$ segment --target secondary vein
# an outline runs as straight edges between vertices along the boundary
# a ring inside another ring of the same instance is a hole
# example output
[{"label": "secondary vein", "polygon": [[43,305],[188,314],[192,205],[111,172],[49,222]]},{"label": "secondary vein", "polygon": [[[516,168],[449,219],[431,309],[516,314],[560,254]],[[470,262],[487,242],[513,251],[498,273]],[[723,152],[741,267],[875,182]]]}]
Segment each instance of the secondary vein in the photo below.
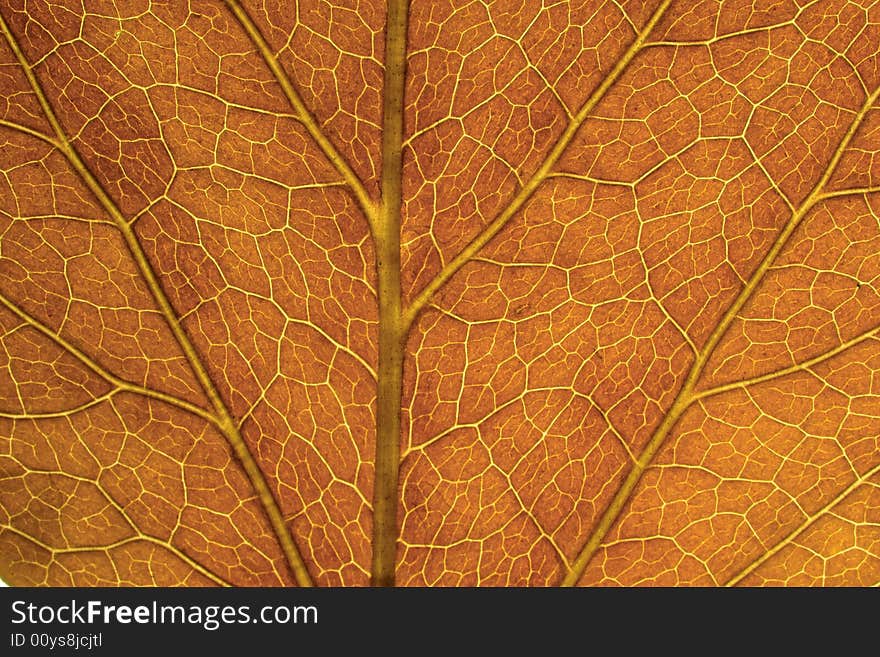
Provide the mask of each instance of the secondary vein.
[{"label": "secondary vein", "polygon": [[[62,349],[74,357],[113,387],[113,392],[127,392],[158,400],[174,406],[212,423],[216,423],[216,419],[210,412],[188,401],[164,392],[132,383],[115,375],[100,365],[97,361],[86,354],[59,334],[16,305],[10,300],[0,293],[0,304],[15,315],[25,324],[51,340]],[[36,417],[31,414],[25,414],[26,417]],[[69,410],[62,413],[69,414],[73,411]],[[102,396],[109,398],[107,394]]]},{"label": "secondary vein", "polygon": [[614,497],[589,536],[562,582],[563,587],[575,585],[598,550],[605,536],[616,521],[648,466],[684,413],[699,396],[695,391],[706,367],[734,320],[753,295],[794,231],[811,209],[822,199],[824,187],[828,183],[844,152],[868,113],[880,96],[880,86],[868,96],[832,155],[827,166],[809,194],[794,211],[761,262],[751,275],[735,300],[727,309],[695,359],[683,385],[666,415],[655,431]]},{"label": "secondary vein", "polygon": [[843,501],[860,486],[867,482],[873,477],[880,473],[880,464],[857,478],[846,488],[826,505],[811,516],[806,517],[803,522],[778,543],[769,549],[759,557],[743,568],[723,585],[729,587],[735,586],[785,547],[791,543],[818,520]]},{"label": "secondary vein", "polygon": [[215,411],[216,423],[245,471],[265,511],[291,571],[299,586],[312,586],[312,581],[276,501],[263,474],[233,420],[231,414],[220,396],[197,351],[184,330],[149,261],[132,227],[116,204],[87,166],[63,129],[36,76],[4,18],[0,14],[0,30],[17,59],[56,137],[60,151],[111,218],[122,235],[127,248],[173,335]]},{"label": "secondary vein", "polygon": [[670,5],[672,0],[664,0],[656,10],[633,42],[620,58],[610,73],[586,100],[541,164],[510,202],[498,215],[451,260],[440,271],[422,290],[412,301],[405,311],[403,317],[404,325],[408,327],[440,288],[511,220],[552,172],[554,167],[574,138],[582,124],[610,89],[617,81],[644,45],[647,38]]},{"label": "secondary vein", "polygon": [[237,0],[225,0],[225,1],[269,68],[295,112],[299,121],[343,179],[356,199],[370,226],[374,231],[379,209],[367,192],[363,183],[345,158],[323,131],[304,103],[302,98],[252,18]]}]

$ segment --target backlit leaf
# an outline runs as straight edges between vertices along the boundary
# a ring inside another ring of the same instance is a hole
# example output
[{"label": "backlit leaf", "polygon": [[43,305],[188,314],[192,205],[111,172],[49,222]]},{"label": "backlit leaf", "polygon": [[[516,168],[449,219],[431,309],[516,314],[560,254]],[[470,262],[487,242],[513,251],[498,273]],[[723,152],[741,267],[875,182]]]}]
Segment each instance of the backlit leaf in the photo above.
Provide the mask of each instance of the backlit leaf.
[{"label": "backlit leaf", "polygon": [[0,9],[0,577],[20,585],[874,585],[880,578],[880,5],[872,0],[434,1],[220,1],[2,0]]}]

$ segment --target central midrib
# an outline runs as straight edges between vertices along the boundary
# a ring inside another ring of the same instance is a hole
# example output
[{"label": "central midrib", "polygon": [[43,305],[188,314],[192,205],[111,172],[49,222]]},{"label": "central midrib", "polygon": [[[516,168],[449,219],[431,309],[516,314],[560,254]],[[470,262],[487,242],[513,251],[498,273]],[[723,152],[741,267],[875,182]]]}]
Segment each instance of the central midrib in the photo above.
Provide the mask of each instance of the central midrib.
[{"label": "central midrib", "polygon": [[376,448],[376,467],[373,503],[373,552],[371,585],[392,587],[395,583],[396,551],[399,534],[396,515],[399,502],[399,483],[403,356],[407,335],[418,314],[463,264],[471,259],[521,208],[547,176],[570,143],[588,115],[627,68],[673,0],[663,0],[611,71],[583,104],[542,164],[501,213],[482,231],[403,309],[400,282],[400,231],[401,225],[403,125],[408,1],[397,0],[388,3],[384,84],[382,160],[382,201],[377,221],[372,225],[376,256],[379,316],[379,348],[377,377]]},{"label": "central midrib", "polygon": [[379,216],[373,227],[376,258],[379,322],[379,346],[377,380],[375,479],[373,501],[373,546],[371,584],[375,586],[393,586],[395,582],[396,552],[399,532],[397,524],[403,356],[406,333],[401,310],[400,239],[402,197],[402,153],[408,0],[392,0],[388,5],[386,30],[383,114],[381,201]]}]

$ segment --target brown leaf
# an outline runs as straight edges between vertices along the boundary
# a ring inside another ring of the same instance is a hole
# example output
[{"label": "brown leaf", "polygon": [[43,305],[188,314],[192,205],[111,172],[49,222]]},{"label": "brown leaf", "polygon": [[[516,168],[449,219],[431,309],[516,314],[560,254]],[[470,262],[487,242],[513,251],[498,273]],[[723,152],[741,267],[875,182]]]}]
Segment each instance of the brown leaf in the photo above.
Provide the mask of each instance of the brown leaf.
[{"label": "brown leaf", "polygon": [[736,585],[872,585],[880,578],[880,4],[843,1],[563,2],[299,2],[293,8],[254,0],[147,2],[13,0],[0,6],[0,576],[12,584],[53,585]]}]

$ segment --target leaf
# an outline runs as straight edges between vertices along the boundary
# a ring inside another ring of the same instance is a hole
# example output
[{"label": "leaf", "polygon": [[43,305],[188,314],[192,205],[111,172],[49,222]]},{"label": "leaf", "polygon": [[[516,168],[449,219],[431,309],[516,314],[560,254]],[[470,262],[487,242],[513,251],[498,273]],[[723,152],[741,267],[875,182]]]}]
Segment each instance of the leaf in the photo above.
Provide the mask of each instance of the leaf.
[{"label": "leaf", "polygon": [[873,585],[880,575],[880,4],[838,0],[483,2],[145,2],[12,0],[0,6],[0,141],[0,576],[14,584],[83,585],[774,585]]}]

